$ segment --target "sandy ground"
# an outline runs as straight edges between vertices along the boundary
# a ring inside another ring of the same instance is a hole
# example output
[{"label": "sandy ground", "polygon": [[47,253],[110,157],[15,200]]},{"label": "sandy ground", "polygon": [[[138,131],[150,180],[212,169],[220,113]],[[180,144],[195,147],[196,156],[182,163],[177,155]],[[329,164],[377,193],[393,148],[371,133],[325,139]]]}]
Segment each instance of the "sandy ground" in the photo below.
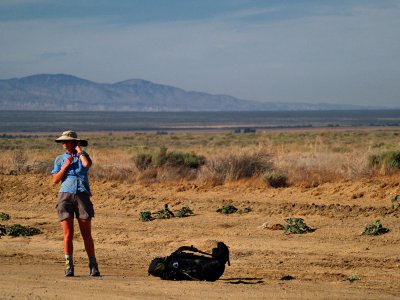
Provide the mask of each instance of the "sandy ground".
[{"label": "sandy ground", "polygon": [[[400,209],[390,209],[390,197],[399,191],[400,177],[331,183],[312,188],[293,187],[281,189],[254,187],[243,182],[222,187],[204,188],[187,183],[142,185],[113,182],[92,182],[93,198],[96,214],[93,224],[93,233],[102,278],[92,278],[88,276],[87,260],[81,236],[75,234],[75,278],[65,278],[62,248],[62,233],[55,213],[55,199],[59,187],[52,185],[50,176],[31,175],[0,175],[0,211],[10,214],[11,219],[0,223],[30,225],[40,229],[44,232],[38,236],[13,238],[5,236],[0,238],[0,299],[170,299],[400,299]],[[168,255],[181,245],[191,245],[209,252],[216,241],[224,241],[231,249],[231,264],[218,282],[181,282],[165,281],[147,275],[147,269],[152,257]],[[137,218],[140,211],[161,209],[166,202],[173,211],[187,205],[196,213],[192,217],[142,222]],[[302,217],[309,226],[316,228],[315,232],[302,235],[285,235],[283,231],[273,231],[262,228],[262,224],[284,223],[286,217]],[[374,237],[360,235],[366,225],[378,219],[390,229],[389,233]],[[223,215],[216,212],[223,204],[231,201],[238,209],[251,208],[251,213]],[[289,281],[279,280],[287,274],[295,278]],[[354,274],[361,279],[351,282],[347,279]]]}]

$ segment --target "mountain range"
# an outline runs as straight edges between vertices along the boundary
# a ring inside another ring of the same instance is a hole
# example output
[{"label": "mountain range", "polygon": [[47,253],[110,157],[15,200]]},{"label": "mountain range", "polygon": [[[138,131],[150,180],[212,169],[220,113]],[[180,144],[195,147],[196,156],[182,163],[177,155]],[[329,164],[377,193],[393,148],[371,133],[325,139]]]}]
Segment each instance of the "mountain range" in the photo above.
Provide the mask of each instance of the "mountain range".
[{"label": "mountain range", "polygon": [[350,105],[320,104],[295,103],[259,102],[240,99],[227,95],[216,95],[193,91],[186,91],[180,88],[156,83],[140,79],[127,80],[111,84],[105,83],[99,83],[65,74],[39,74],[20,78],[0,80],[0,110],[5,110],[78,111],[199,111],[247,111],[326,110],[365,109],[365,107]]}]

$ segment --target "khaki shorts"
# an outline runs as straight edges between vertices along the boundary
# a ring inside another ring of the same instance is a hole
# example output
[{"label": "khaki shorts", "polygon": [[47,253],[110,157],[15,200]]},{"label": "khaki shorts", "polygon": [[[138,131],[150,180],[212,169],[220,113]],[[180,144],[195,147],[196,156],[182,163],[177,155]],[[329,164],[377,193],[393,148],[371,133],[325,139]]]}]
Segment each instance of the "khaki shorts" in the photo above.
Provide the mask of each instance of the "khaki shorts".
[{"label": "khaki shorts", "polygon": [[74,217],[74,215],[79,219],[91,219],[94,215],[94,210],[93,205],[88,194],[84,193],[73,194],[62,192],[58,193],[58,199],[56,207],[58,215],[60,221],[64,220],[70,217]]}]

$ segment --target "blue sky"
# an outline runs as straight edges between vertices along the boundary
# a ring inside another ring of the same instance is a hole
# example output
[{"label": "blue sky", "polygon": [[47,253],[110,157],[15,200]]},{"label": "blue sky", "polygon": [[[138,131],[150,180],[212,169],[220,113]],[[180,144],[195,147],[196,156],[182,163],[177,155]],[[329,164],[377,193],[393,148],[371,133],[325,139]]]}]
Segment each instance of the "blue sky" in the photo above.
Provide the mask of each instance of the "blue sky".
[{"label": "blue sky", "polygon": [[263,101],[380,105],[400,108],[400,1],[390,0],[307,1],[303,0],[258,1],[254,0],[118,0],[111,1],[99,0],[0,0],[0,78],[5,79],[43,73],[66,73],[94,81],[111,83],[132,78],[140,78],[189,90],[231,95],[243,99]]}]

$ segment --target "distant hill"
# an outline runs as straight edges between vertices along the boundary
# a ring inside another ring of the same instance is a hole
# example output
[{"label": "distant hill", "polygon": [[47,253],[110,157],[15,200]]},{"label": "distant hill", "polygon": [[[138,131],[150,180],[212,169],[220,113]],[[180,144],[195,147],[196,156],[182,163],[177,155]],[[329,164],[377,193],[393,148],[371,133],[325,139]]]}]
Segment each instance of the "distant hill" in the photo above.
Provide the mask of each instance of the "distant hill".
[{"label": "distant hill", "polygon": [[226,95],[214,95],[200,92],[188,91],[175,87],[155,83],[139,79],[126,80],[112,84],[97,83],[70,75],[60,74],[41,74],[15,79],[0,80],[0,110],[62,110],[73,111],[77,110],[96,111],[251,111],[292,110],[328,110],[361,109],[366,108],[362,106],[318,104],[276,103],[271,102],[267,103],[244,100]]}]

